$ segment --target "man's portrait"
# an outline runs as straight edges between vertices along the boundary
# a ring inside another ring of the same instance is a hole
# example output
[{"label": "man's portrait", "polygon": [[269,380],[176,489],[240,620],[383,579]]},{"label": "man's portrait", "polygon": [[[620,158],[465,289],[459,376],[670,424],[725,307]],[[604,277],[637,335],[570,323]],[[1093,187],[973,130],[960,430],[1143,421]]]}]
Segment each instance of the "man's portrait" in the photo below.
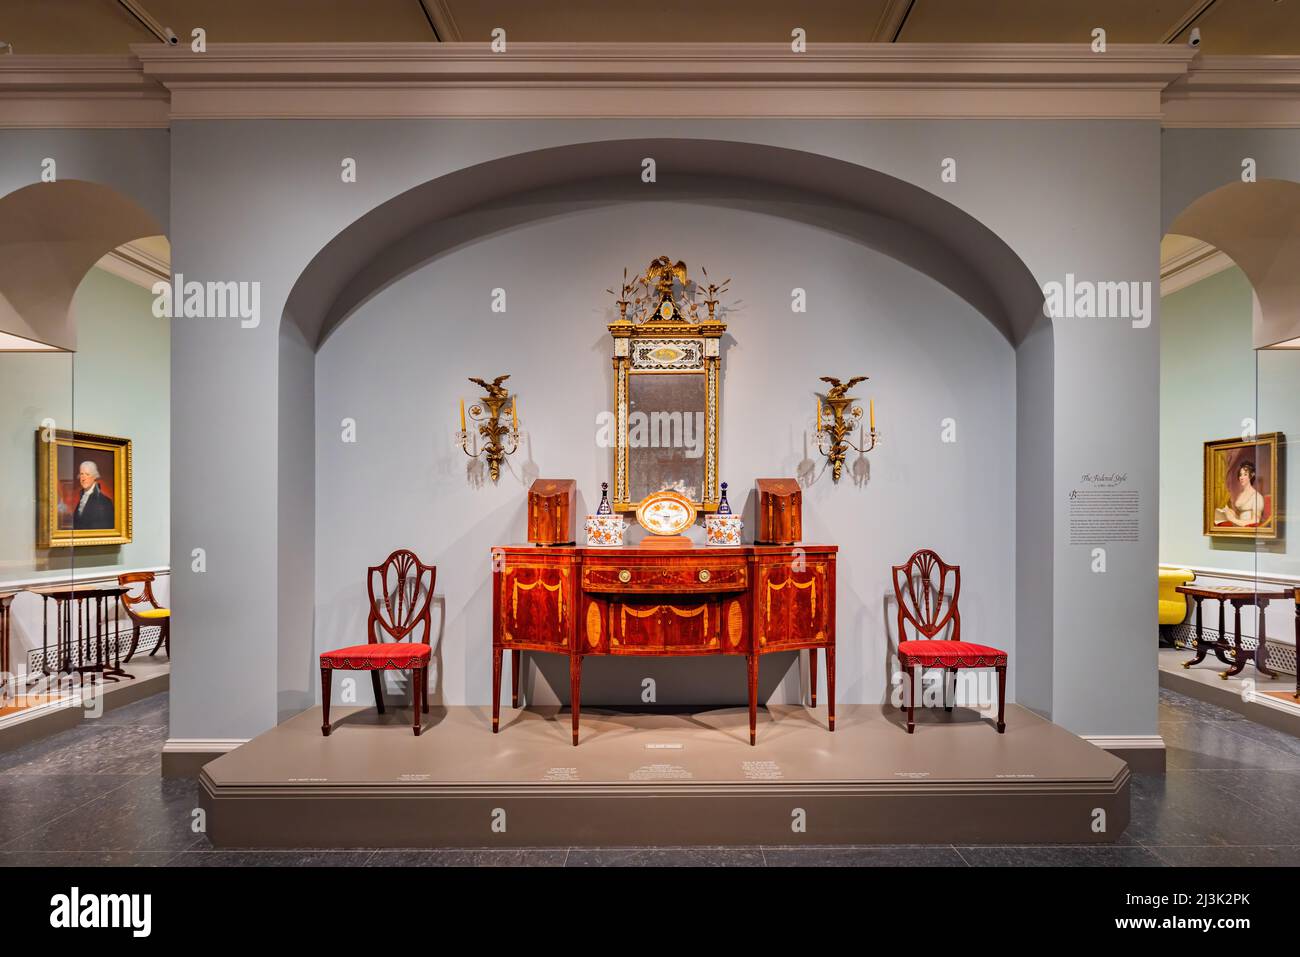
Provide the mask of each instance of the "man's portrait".
[{"label": "man's portrait", "polygon": [[123,544],[131,541],[131,481],[130,440],[69,431],[37,430],[38,464],[41,483],[38,544],[42,546]]}]

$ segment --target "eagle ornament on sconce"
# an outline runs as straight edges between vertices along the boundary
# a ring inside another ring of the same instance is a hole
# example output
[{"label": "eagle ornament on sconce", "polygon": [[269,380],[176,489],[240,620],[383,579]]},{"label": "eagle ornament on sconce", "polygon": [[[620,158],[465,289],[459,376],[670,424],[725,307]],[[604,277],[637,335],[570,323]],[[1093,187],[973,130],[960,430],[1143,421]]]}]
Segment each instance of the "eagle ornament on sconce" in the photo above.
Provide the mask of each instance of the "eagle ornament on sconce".
[{"label": "eagle ornament on sconce", "polygon": [[[501,465],[505,458],[517,450],[520,436],[517,398],[501,385],[510,375],[498,376],[490,382],[480,378],[468,377],[468,381],[479,385],[486,394],[469,408],[469,420],[476,425],[475,433],[482,438],[482,449],[471,441],[471,433],[467,428],[466,409],[463,398],[459,405],[460,429],[457,435],[458,444],[468,457],[475,458],[482,455],[487,463],[493,484],[498,483]],[[508,410],[510,425],[503,425],[501,420]]]},{"label": "eagle ornament on sconce", "polygon": [[875,448],[878,436],[875,423],[874,400],[869,401],[869,445],[863,437],[856,445],[849,437],[860,428],[863,415],[862,406],[854,404],[859,400],[847,394],[852,387],[867,380],[868,376],[856,376],[843,383],[836,377],[822,376],[820,380],[831,385],[825,396],[825,406],[820,393],[817,398],[816,431],[818,452],[825,457],[831,467],[833,483],[838,483],[849,448],[863,455]]}]

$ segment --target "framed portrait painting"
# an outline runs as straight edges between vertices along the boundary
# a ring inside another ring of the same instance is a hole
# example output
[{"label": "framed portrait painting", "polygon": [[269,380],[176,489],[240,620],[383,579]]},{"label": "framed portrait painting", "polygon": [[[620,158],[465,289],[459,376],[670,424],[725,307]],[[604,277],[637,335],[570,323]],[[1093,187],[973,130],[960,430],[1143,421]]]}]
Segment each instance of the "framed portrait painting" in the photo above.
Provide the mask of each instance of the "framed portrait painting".
[{"label": "framed portrait painting", "polygon": [[133,528],[131,439],[62,430],[52,432],[39,428],[36,435],[38,474],[38,547],[52,547],[126,544],[132,541]]},{"label": "framed portrait painting", "polygon": [[1204,534],[1211,537],[1261,539],[1280,539],[1283,516],[1283,458],[1286,443],[1282,433],[1268,433],[1249,439],[1230,439],[1206,442],[1204,446]]}]

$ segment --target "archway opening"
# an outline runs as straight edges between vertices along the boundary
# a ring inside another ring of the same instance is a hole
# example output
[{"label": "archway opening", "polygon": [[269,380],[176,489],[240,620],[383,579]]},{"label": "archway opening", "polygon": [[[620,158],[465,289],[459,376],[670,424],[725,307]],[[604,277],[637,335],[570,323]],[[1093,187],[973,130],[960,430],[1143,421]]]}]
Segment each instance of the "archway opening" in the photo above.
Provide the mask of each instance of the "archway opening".
[{"label": "archway opening", "polygon": [[[673,232],[663,210],[708,209],[705,219],[726,220],[734,239],[769,228],[777,235],[800,235],[823,251],[822,262],[801,264],[802,275],[850,289],[846,278],[860,267],[930,296],[927,307],[954,320],[957,335],[937,335],[927,354],[912,351],[895,381],[901,394],[941,393],[954,407],[964,361],[970,363],[965,383],[996,384],[986,420],[996,429],[981,452],[997,475],[995,495],[1022,516],[985,536],[998,544],[1001,575],[989,589],[990,605],[1017,607],[1017,622],[1028,623],[1022,653],[1030,674],[1020,700],[1050,714],[1051,612],[1051,533],[1051,442],[1053,397],[1051,326],[1043,317],[1041,290],[1023,263],[1001,239],[960,209],[919,188],[865,168],[808,153],[743,143],[659,140],[603,142],[533,152],[475,166],[421,185],[372,210],[325,245],[292,288],[280,327],[279,710],[282,720],[314,702],[316,634],[332,617],[320,594],[351,594],[333,581],[323,588],[315,577],[323,551],[316,517],[344,501],[336,485],[322,486],[322,474],[343,474],[328,460],[340,381],[350,369],[380,372],[363,340],[386,334],[379,319],[426,272],[448,285],[429,287],[430,317],[447,341],[438,351],[454,352],[451,340],[467,336],[454,315],[437,312],[461,276],[499,270],[500,279],[487,286],[514,286],[514,309],[532,309],[539,325],[555,324],[568,289],[587,329],[576,341],[583,367],[602,368],[603,290],[618,272],[586,274],[586,264],[608,240],[584,248],[575,224],[589,223],[588,237],[611,236],[615,217],[635,225],[652,257]],[[505,371],[455,365],[521,359],[484,341],[478,355],[464,354],[429,376],[451,380]],[[918,532],[925,538],[971,541],[980,534],[977,508]],[[575,243],[569,269],[555,261],[543,272],[527,268],[525,236],[538,248]],[[892,303],[878,356],[897,348],[908,317],[902,303]],[[461,690],[472,704],[482,665],[476,643],[453,669],[467,676]],[[829,361],[872,362],[871,353],[860,341],[844,356],[832,344],[850,329],[828,326]],[[795,316],[787,354],[819,343],[819,328]],[[493,532],[510,539],[521,495],[503,511],[493,512]],[[552,469],[584,456],[582,470],[600,469],[600,451],[572,446]],[[963,501],[963,487],[953,471],[933,500]],[[421,447],[437,442],[438,420],[417,419]],[[855,693],[877,701],[888,691],[875,673]],[[978,369],[962,330],[997,359]],[[860,628],[867,615],[880,616],[882,597],[873,594],[854,615]],[[870,284],[843,298],[836,318],[850,317]],[[654,186],[640,182],[641,160],[654,155],[658,179]],[[718,260],[724,237],[715,233],[708,268],[735,271]],[[680,224],[675,248],[704,227],[704,220]],[[753,331],[746,342],[743,313],[734,332],[738,344],[759,351]],[[783,352],[769,339],[759,360],[779,364]],[[1007,561],[1023,544],[1037,558],[1029,563]],[[756,437],[725,429],[724,446]],[[780,310],[789,317],[792,280],[780,295]],[[601,384],[580,402],[609,401]],[[479,543],[467,532],[448,534],[462,545]],[[521,271],[530,277],[531,297],[519,293]],[[943,417],[919,399],[915,406],[937,422]],[[525,348],[517,329],[499,341]],[[304,494],[302,475],[316,475],[310,497]],[[422,394],[415,407],[448,403]],[[870,328],[869,310],[858,307],[861,328]],[[783,257],[773,254],[764,270],[779,269]],[[409,340],[403,350],[419,355],[422,346]],[[396,356],[385,377],[406,366]],[[913,520],[924,526],[926,509],[917,509]],[[743,374],[738,355],[729,358],[737,375]],[[775,295],[762,306],[776,316]],[[911,465],[924,482],[926,464]],[[640,267],[629,250],[624,265]],[[761,249],[745,255],[761,263]],[[891,371],[863,369],[879,378]]]}]

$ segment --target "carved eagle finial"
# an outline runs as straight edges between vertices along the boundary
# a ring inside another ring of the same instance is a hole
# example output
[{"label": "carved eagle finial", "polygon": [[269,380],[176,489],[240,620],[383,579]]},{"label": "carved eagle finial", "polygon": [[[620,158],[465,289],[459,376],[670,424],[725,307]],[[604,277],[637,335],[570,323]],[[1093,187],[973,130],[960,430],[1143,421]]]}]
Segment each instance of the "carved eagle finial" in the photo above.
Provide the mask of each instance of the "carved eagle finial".
[{"label": "carved eagle finial", "polygon": [[868,379],[868,376],[857,376],[852,378],[846,383],[842,383],[838,378],[829,376],[821,376],[820,380],[826,382],[831,386],[827,394],[828,398],[843,398],[851,388],[857,384]]}]

